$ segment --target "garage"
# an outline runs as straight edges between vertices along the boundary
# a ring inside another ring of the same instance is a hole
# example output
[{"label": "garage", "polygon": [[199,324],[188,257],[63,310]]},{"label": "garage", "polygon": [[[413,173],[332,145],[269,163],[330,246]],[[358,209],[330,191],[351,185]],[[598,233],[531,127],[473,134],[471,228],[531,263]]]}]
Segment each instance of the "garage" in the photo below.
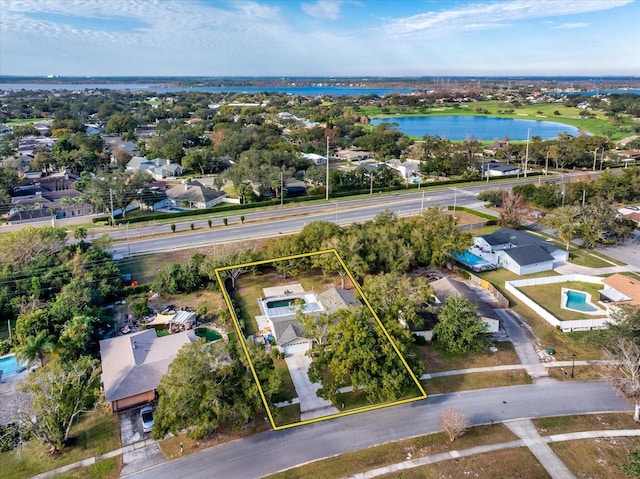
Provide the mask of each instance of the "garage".
[{"label": "garage", "polygon": [[283,350],[286,356],[297,354],[304,354],[307,350],[311,348],[311,343],[308,339],[300,342],[294,342],[289,344],[283,345]]}]

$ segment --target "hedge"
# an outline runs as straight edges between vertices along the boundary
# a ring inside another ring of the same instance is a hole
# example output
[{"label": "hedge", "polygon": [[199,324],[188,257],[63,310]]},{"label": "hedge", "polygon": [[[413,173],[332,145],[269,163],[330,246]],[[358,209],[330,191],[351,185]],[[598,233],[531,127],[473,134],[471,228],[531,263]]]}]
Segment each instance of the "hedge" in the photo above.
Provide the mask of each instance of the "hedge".
[{"label": "hedge", "polygon": [[[270,200],[252,203],[238,204],[230,204],[203,209],[168,213],[152,213],[148,215],[138,216],[131,218],[115,218],[115,224],[135,223],[165,219],[197,216],[251,209],[270,206],[276,206],[280,204],[279,198]],[[482,180],[476,179],[471,179],[461,178],[457,179],[430,182],[419,184],[409,184],[394,186],[373,188],[374,193],[401,191],[410,189],[415,190],[440,186],[453,185],[462,183],[479,182]],[[336,190],[330,192],[333,198],[362,195],[368,195],[372,189],[363,189],[359,190],[348,190],[344,191]],[[285,204],[296,203],[323,199],[324,197],[320,195],[314,196],[303,196],[283,199]],[[93,224],[102,223],[110,224],[111,216],[101,216],[92,219]],[[494,218],[474,211],[469,211],[475,214],[486,219]],[[529,176],[536,176],[542,173],[529,173]],[[457,208],[464,211],[462,207]]]}]

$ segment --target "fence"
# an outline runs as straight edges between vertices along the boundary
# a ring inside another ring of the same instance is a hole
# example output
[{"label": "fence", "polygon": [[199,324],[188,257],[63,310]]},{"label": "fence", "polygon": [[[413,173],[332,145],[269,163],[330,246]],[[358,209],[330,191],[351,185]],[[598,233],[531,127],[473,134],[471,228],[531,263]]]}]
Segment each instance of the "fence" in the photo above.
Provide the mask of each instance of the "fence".
[{"label": "fence", "polygon": [[497,300],[501,308],[509,308],[509,302],[507,298],[496,288],[492,284],[485,280],[481,278],[470,273],[468,273],[470,282],[475,285],[479,286],[489,291]]},{"label": "fence", "polygon": [[557,318],[518,289],[522,287],[565,282],[572,281],[578,281],[596,284],[602,284],[602,279],[596,277],[579,274],[566,275],[526,279],[510,281],[505,282],[505,289],[525,304],[540,316],[552,325],[558,327],[564,332],[581,330],[602,329],[606,329],[611,321],[609,317],[601,318],[562,321]]}]

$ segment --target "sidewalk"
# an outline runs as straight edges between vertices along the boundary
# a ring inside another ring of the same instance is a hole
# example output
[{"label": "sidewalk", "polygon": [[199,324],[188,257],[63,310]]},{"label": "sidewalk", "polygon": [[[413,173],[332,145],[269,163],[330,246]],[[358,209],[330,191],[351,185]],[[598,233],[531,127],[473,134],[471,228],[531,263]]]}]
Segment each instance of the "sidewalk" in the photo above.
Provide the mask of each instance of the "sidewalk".
[{"label": "sidewalk", "polygon": [[118,449],[98,456],[92,457],[48,471],[35,475],[30,479],[47,479],[72,470],[84,467],[90,466],[102,460],[118,456],[122,454],[133,453],[138,450],[157,444],[154,440],[149,439],[128,445]]},{"label": "sidewalk", "polygon": [[[390,473],[411,469],[448,460],[507,449],[528,446],[527,441],[535,447],[544,446],[548,449],[548,443],[582,439],[609,437],[640,436],[640,429],[624,430],[602,430],[560,434],[549,436],[540,436],[530,420],[519,420],[512,423],[530,423],[535,433],[529,433],[526,440],[521,436],[521,439],[508,442],[479,446],[463,450],[456,450],[430,456],[427,456],[385,466],[349,476],[343,479],[368,479],[386,475]],[[549,448],[554,457],[561,465],[561,469],[566,475],[555,475],[547,468],[551,466],[546,455],[541,461],[532,449],[532,452],[553,478],[573,478],[574,476]],[[515,424],[515,430],[527,431],[529,427]],[[508,421],[506,425],[511,428]],[[514,430],[516,434],[520,436],[520,434]]]}]

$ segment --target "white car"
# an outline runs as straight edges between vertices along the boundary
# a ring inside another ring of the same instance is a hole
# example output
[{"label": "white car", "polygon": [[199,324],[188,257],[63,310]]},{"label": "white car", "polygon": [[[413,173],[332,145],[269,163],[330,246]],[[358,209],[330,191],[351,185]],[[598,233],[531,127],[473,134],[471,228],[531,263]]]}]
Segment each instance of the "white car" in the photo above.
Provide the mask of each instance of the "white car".
[{"label": "white car", "polygon": [[153,414],[154,408],[150,406],[146,406],[141,409],[140,412],[143,428],[143,432],[147,433],[150,432],[154,424]]}]

